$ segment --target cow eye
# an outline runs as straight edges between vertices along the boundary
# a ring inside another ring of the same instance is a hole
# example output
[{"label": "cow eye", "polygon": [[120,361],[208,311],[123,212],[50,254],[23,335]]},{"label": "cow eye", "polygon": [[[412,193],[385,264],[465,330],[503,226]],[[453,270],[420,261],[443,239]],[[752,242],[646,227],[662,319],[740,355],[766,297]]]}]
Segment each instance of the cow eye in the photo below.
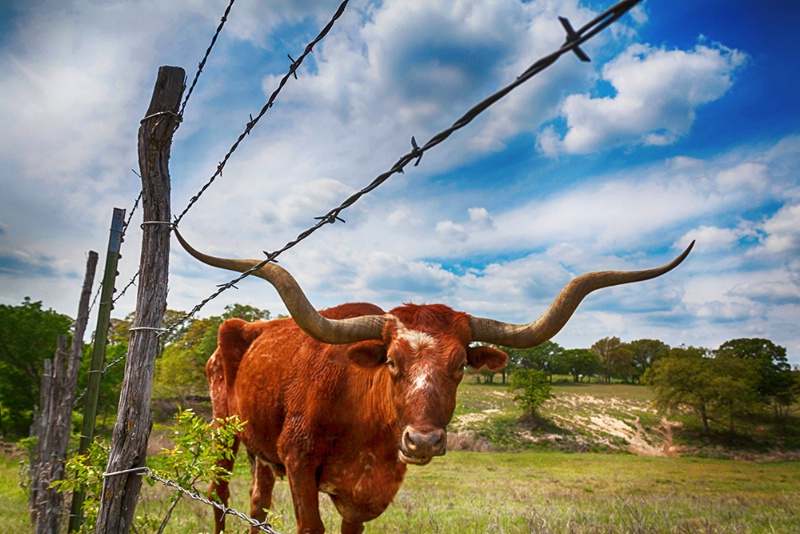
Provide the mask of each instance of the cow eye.
[{"label": "cow eye", "polygon": [[386,363],[392,373],[395,373],[397,370],[395,362],[393,359],[389,358],[390,359],[387,359]]}]

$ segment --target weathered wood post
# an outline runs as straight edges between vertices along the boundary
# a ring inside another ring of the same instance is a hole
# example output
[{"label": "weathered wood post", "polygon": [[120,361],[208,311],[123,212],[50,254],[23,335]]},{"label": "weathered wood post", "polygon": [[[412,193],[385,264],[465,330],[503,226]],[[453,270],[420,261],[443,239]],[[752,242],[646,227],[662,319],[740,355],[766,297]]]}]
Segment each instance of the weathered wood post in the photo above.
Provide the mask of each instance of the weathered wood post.
[{"label": "weathered wood post", "polygon": [[[49,403],[51,419],[43,433],[46,437],[39,461],[39,480],[36,507],[37,511],[36,532],[42,534],[59,532],[62,514],[63,494],[50,486],[54,481],[64,479],[64,466],[69,442],[73,408],[79,367],[82,354],[84,336],[89,314],[89,303],[98,257],[97,252],[89,251],[85,276],[79,301],[78,312],[73,335],[68,364],[56,357],[52,370],[52,393]],[[59,339],[60,346],[63,341]]]},{"label": "weathered wood post", "polygon": [[145,466],[147,443],[152,425],[150,403],[155,361],[159,347],[159,334],[166,305],[170,242],[170,180],[168,164],[173,135],[180,121],[178,111],[185,84],[185,72],[182,68],[163,66],[159,71],[150,105],[139,129],[138,146],[142,183],[143,231],[136,312],[131,334],[124,378],[108,464],[106,470],[96,528],[96,533],[127,534],[130,530],[142,482],[141,473],[125,471]]},{"label": "weathered wood post", "polygon": [[35,447],[30,467],[30,478],[31,482],[29,498],[29,507],[32,523],[36,524],[38,517],[38,508],[40,484],[41,462],[46,441],[46,430],[48,423],[49,404],[52,385],[53,372],[52,359],[45,359],[43,363],[43,372],[40,387],[40,399],[38,410],[36,408],[30,435],[38,437]]}]

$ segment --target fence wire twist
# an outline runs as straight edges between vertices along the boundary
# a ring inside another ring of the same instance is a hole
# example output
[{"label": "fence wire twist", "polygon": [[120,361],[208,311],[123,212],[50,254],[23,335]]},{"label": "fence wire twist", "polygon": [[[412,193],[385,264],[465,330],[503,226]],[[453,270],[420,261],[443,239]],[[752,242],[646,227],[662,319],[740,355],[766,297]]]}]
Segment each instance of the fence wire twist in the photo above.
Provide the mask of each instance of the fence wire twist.
[{"label": "fence wire twist", "polygon": [[320,32],[315,39],[308,44],[302,54],[295,61],[290,55],[289,58],[292,62],[288,71],[280,81],[278,86],[255,118],[251,117],[245,128],[218,165],[214,173],[197,194],[192,197],[186,207],[175,219],[174,224],[177,225],[186,214],[218,177],[222,175],[222,171],[230,158],[243,140],[273,105],[277,97],[291,76],[297,78],[296,71],[301,65],[306,57],[313,51],[313,47],[325,37],[336,22],[344,12],[349,0],[344,0],[328,23]]},{"label": "fence wire twist", "polygon": [[103,477],[106,477],[130,473],[137,473],[148,477],[180,492],[184,494],[192,499],[214,507],[221,511],[225,515],[231,515],[235,516],[261,531],[271,534],[280,534],[274,530],[268,522],[262,523],[243,513],[219,503],[206,498],[201,495],[195,490],[189,490],[184,488],[174,481],[164,478],[155,473],[149,468],[145,466],[111,473],[103,473]]},{"label": "fence wire twist", "polygon": [[[567,19],[559,16],[559,20],[567,35],[566,41],[559,49],[535,62],[512,82],[474,106],[448,128],[435,135],[421,147],[412,135],[411,142],[412,149],[404,155],[387,171],[377,177],[367,186],[349,197],[341,204],[324,215],[315,218],[318,222],[281,248],[272,252],[263,251],[267,258],[232,280],[219,286],[217,291],[199,303],[189,312],[166,329],[172,331],[191,318],[212,300],[270,262],[275,261],[280,254],[293,247],[323,226],[344,220],[340,217],[341,213],[356,202],[364,195],[374,190],[396,173],[403,173],[406,166],[412,162],[417,166],[425,152],[440,144],[456,131],[465,127],[484,111],[522,84],[554,63],[564,54],[572,52],[582,61],[590,61],[580,46],[621,17],[642,0],[622,0],[575,31]],[[176,227],[180,219],[197,199],[198,195],[174,222]],[[210,185],[214,177],[204,187],[201,193]]]}]

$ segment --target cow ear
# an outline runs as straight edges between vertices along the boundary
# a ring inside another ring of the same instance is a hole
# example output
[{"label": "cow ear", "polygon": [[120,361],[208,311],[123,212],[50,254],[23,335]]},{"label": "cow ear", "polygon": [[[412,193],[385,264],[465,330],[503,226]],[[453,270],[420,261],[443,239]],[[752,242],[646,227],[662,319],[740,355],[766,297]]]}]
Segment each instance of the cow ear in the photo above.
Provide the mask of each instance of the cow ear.
[{"label": "cow ear", "polygon": [[346,350],[346,356],[351,362],[361,367],[368,368],[374,368],[383,364],[386,360],[386,349],[382,341],[372,340],[363,342],[355,343]]},{"label": "cow ear", "polygon": [[476,346],[467,348],[467,357],[469,365],[475,369],[480,369],[485,366],[492,372],[498,371],[504,367],[508,361],[508,357],[506,353],[493,347],[487,346]]}]

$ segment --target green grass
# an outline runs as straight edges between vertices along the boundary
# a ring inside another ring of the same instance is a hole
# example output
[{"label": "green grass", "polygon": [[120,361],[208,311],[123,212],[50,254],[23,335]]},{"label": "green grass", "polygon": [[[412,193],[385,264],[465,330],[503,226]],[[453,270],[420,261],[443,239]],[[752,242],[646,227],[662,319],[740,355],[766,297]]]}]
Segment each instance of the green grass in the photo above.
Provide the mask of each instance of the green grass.
[{"label": "green grass", "polygon": [[20,486],[20,467],[19,460],[0,458],[0,534],[24,533],[30,531],[30,518],[27,507],[28,495]]},{"label": "green grass", "polygon": [[608,532],[794,532],[800,524],[800,495],[795,481],[800,473],[800,463],[761,464],[687,458],[646,458],[627,455],[570,454],[546,452],[517,453],[452,453],[423,469],[411,469],[394,507],[371,525],[369,532],[397,532],[399,526],[406,532]]},{"label": "green grass", "polygon": [[[649,410],[650,392],[646,387],[617,384],[554,384],[555,397],[541,412],[552,421],[528,430],[519,425],[520,413],[506,384],[476,384],[469,379],[460,387],[456,417],[465,416],[465,428],[485,436],[497,451],[504,447],[517,452],[474,453],[452,451],[424,467],[411,467],[393,505],[380,518],[367,524],[366,533],[492,532],[505,533],[658,533],[799,532],[800,528],[800,462],[758,462],[690,456],[663,458],[613,452],[628,447],[629,439],[613,436],[611,427],[598,430],[591,426],[602,417],[645,429],[648,444],[664,437],[658,432],[661,416]],[[0,534],[30,532],[27,497],[19,487],[18,461],[6,461],[0,465]],[[176,534],[212,531],[212,509],[184,497],[174,512],[166,532]],[[140,531],[154,532],[173,491],[157,483],[144,485],[136,515],[149,520],[149,527]],[[240,453],[233,482],[231,507],[248,512],[249,467],[244,453]],[[273,504],[281,522],[280,532],[295,532],[294,514],[286,480],[277,482]],[[323,519],[329,532],[338,532],[340,518],[325,496],[321,498]],[[535,444],[525,440],[538,433],[561,436],[573,445]],[[229,532],[245,532],[244,524],[230,517]],[[738,456],[711,443],[703,451],[716,450],[719,456]],[[557,447],[566,450],[603,450],[605,454],[556,452]],[[168,429],[159,427],[153,437],[168,435]],[[592,444],[581,449],[573,444]],[[197,488],[205,492],[205,483]]]},{"label": "green grass", "polygon": [[[548,452],[498,453],[452,452],[423,468],[410,467],[405,482],[391,507],[381,517],[367,524],[367,533],[481,533],[488,532],[525,533],[529,532],[568,533],[635,532],[662,533],[768,532],[793,533],[800,524],[800,494],[796,481],[800,476],[800,462],[762,463],[690,458],[648,458],[618,454],[572,454]],[[178,506],[167,533],[202,532],[210,528],[212,513],[199,504],[185,502]],[[245,457],[240,458],[232,488],[232,506],[247,511],[249,474]],[[294,518],[286,481],[277,482],[274,502],[283,524],[282,532],[295,532]],[[159,500],[165,498],[164,488],[157,486],[144,490],[142,513],[153,511]],[[323,518],[329,533],[338,531],[340,519],[328,500],[322,497]],[[234,517],[228,520],[230,529],[239,524]]]}]

